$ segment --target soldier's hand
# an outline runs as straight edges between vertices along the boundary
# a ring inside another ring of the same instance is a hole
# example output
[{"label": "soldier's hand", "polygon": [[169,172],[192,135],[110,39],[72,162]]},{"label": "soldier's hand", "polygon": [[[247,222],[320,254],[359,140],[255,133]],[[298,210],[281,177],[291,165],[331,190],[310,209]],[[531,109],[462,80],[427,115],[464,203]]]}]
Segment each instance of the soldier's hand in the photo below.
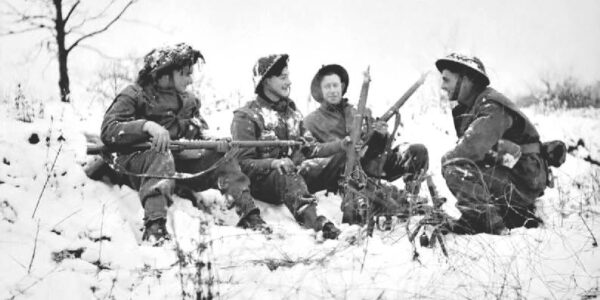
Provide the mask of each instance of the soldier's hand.
[{"label": "soldier's hand", "polygon": [[383,135],[387,135],[388,133],[388,123],[382,120],[375,120],[372,126],[373,130]]},{"label": "soldier's hand", "polygon": [[228,139],[221,139],[216,141],[217,143],[217,145],[215,151],[219,153],[225,153],[229,151],[230,150],[230,146],[229,144],[230,140]]},{"label": "soldier's hand", "polygon": [[143,130],[148,133],[151,137],[151,149],[155,150],[159,152],[167,152],[169,148],[170,142],[170,136],[169,131],[160,125],[152,121],[147,121],[143,126]]},{"label": "soldier's hand", "polygon": [[291,159],[287,158],[276,159],[272,161],[271,166],[272,169],[276,169],[281,175],[293,172],[295,170],[295,166]]}]

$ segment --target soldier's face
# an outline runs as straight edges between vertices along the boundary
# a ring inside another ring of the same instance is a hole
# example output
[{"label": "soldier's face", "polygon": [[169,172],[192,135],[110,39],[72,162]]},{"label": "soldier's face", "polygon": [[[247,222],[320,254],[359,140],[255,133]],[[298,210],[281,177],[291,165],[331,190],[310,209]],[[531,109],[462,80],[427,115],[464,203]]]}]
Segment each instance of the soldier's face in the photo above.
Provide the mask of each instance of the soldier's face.
[{"label": "soldier's face", "polygon": [[173,85],[174,87],[177,91],[182,92],[186,91],[187,87],[192,83],[193,79],[192,77],[193,73],[193,69],[191,66],[187,66],[180,70],[175,70],[172,77],[173,79]]},{"label": "soldier's face", "polygon": [[459,73],[454,73],[447,70],[443,70],[441,74],[442,83],[441,84],[441,88],[447,95],[449,99],[449,100],[454,101],[458,99],[453,99],[449,98],[454,95],[454,91],[459,77]]},{"label": "soldier's face", "polygon": [[282,72],[279,76],[274,76],[267,78],[263,81],[264,85],[265,93],[274,95],[276,99],[270,99],[275,101],[279,101],[279,99],[289,97],[291,84],[288,67],[285,67]]},{"label": "soldier's face", "polygon": [[333,104],[337,104],[341,102],[342,96],[342,85],[340,77],[336,74],[331,74],[323,77],[321,84],[321,90],[323,97],[328,103]]}]

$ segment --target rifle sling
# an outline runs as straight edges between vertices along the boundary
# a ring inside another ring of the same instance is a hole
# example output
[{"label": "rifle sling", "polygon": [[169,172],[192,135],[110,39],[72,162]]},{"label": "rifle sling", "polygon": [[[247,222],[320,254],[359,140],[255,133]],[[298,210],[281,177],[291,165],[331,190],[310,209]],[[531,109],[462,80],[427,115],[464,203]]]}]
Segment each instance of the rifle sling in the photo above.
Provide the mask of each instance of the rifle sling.
[{"label": "rifle sling", "polygon": [[103,159],[106,161],[110,168],[114,170],[115,172],[130,176],[141,178],[149,178],[170,179],[177,180],[190,179],[202,176],[216,169],[224,163],[225,161],[230,159],[230,153],[234,153],[232,151],[228,151],[223,157],[216,161],[213,165],[206,169],[196,173],[191,173],[175,172],[171,174],[164,175],[160,174],[153,174],[139,173],[131,172],[127,170],[122,166],[114,161],[113,159],[103,156]]}]

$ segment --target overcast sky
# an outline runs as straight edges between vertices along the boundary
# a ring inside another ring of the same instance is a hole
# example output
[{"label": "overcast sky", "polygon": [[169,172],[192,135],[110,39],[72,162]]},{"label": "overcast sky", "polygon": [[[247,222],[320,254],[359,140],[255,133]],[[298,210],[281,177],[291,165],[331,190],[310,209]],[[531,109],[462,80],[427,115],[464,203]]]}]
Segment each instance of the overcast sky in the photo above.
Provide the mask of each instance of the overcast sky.
[{"label": "overcast sky", "polygon": [[[258,57],[270,53],[290,53],[290,70],[293,83],[291,97],[302,103],[309,94],[309,82],[320,65],[328,63],[340,63],[349,70],[351,81],[348,97],[357,99],[361,71],[370,64],[373,78],[369,98],[390,102],[399,97],[421,72],[432,69],[435,59],[453,50],[479,55],[487,68],[493,86],[510,95],[524,93],[543,74],[576,76],[587,82],[600,80],[600,0],[561,1],[557,0],[507,1],[456,0],[452,1],[400,1],[396,0],[362,1],[341,0],[333,1],[229,0],[209,1],[187,0],[141,0],[127,12],[126,18],[147,23],[122,22],[89,43],[109,56],[144,55],[154,46],[184,41],[200,49],[207,59],[206,71],[220,90],[238,89],[247,94],[252,92],[251,68]],[[0,37],[1,87],[5,92],[19,82],[40,93],[57,94],[57,67],[45,50],[33,57],[33,46],[40,40],[39,34]],[[84,88],[105,63],[104,57],[85,49],[75,49],[70,60],[73,89]]]}]

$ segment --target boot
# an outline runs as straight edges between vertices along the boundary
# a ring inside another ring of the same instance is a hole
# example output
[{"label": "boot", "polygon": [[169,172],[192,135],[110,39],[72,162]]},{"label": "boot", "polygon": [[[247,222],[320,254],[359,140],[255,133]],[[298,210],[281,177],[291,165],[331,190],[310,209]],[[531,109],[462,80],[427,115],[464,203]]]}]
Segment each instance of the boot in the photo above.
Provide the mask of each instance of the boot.
[{"label": "boot", "polygon": [[258,209],[251,212],[244,217],[238,222],[237,226],[245,229],[250,229],[261,232],[265,234],[271,234],[272,230],[260,216],[260,212]]},{"label": "boot", "polygon": [[[319,216],[317,219],[317,224],[321,224],[320,227],[321,232],[322,230],[323,238],[326,239],[337,239],[337,238],[341,232],[331,221],[327,220],[327,218],[323,216]],[[318,228],[315,228],[316,231],[319,231]]]},{"label": "boot", "polygon": [[143,241],[148,241],[154,246],[161,246],[166,240],[170,240],[171,238],[166,228],[166,218],[158,218],[160,219],[150,220],[146,222],[142,238]]},{"label": "boot", "polygon": [[337,239],[337,238],[341,232],[332,222],[329,221],[323,225],[323,229],[322,230],[323,234],[323,238],[328,239]]}]

